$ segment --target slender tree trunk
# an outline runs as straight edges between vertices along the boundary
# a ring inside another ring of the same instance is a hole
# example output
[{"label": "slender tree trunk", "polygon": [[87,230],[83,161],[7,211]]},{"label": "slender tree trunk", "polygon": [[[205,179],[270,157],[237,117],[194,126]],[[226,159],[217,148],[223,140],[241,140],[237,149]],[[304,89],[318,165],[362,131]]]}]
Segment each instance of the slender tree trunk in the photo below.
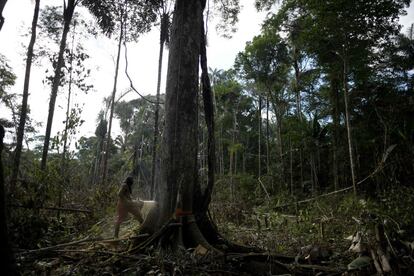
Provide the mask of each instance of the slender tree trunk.
[{"label": "slender tree trunk", "polygon": [[231,198],[234,203],[235,199],[235,194],[234,181],[233,177],[236,173],[235,162],[235,158],[236,146],[235,148],[236,141],[237,125],[237,121],[236,110],[233,110],[233,122],[232,141],[232,148],[229,152],[229,166],[230,180],[231,194]]},{"label": "slender tree trunk", "polygon": [[29,93],[29,87],[31,68],[33,56],[33,52],[34,46],[36,39],[36,32],[37,24],[39,13],[40,0],[36,0],[35,5],[34,13],[32,22],[31,35],[27,53],[24,85],[23,92],[23,97],[20,115],[20,121],[18,126],[17,135],[16,147],[14,155],[12,174],[10,185],[10,190],[12,194],[17,181],[19,171],[21,154],[24,135],[24,131],[26,122],[27,114],[27,109]]},{"label": "slender tree trunk", "polygon": [[142,161],[144,146],[144,137],[142,134],[141,141],[139,151],[138,157],[137,168],[137,182],[138,184],[141,182],[142,168],[141,170],[142,165]]},{"label": "slender tree trunk", "polygon": [[[294,88],[296,99],[296,112],[297,118],[299,122],[302,122],[301,101],[301,72],[299,66],[299,62],[297,57],[298,55],[297,50],[298,49],[294,48],[294,54],[293,63],[295,74],[295,79]],[[303,186],[303,166],[302,147],[302,143],[300,143],[299,146],[300,171],[300,185]],[[301,135],[303,138],[303,134],[301,130]]]},{"label": "slender tree trunk", "polygon": [[222,127],[221,125],[219,137],[220,141],[219,143],[220,147],[220,174],[223,175],[225,174],[225,170],[224,155],[223,135],[223,133]]},{"label": "slender tree trunk", "polygon": [[339,187],[339,177],[338,152],[339,130],[339,113],[338,90],[338,80],[331,74],[331,98],[332,112],[333,122],[333,126],[332,149],[332,154],[333,162],[332,166],[333,172],[334,188],[336,191]]},{"label": "slender tree trunk", "polygon": [[260,179],[261,175],[261,141],[262,123],[261,113],[262,109],[262,99],[260,95],[259,94],[258,119],[258,176]]},{"label": "slender tree trunk", "polygon": [[94,168],[93,181],[94,184],[96,184],[100,183],[100,179],[99,175],[101,170],[102,154],[103,149],[104,145],[104,137],[98,137],[98,142],[96,156]]},{"label": "slender tree trunk", "polygon": [[296,111],[298,119],[301,120],[301,103],[300,90],[301,92],[300,84],[300,80],[301,74],[299,66],[299,62],[297,57],[298,55],[297,50],[294,46],[293,55],[293,64],[295,75],[294,86],[294,90],[296,98]]},{"label": "slender tree trunk", "polygon": [[[62,199],[63,187],[66,187],[68,182],[66,160],[68,136],[68,132],[70,112],[71,99],[72,93],[73,71],[73,55],[74,51],[75,33],[75,27],[74,27],[72,39],[72,44],[70,54],[70,58],[69,79],[68,94],[66,112],[65,126],[63,134],[63,149],[61,159],[61,174],[62,180],[59,185],[58,206],[60,208],[62,203]],[[60,211],[58,211],[58,219],[60,216]]]},{"label": "slender tree trunk", "polygon": [[5,20],[3,16],[3,10],[6,4],[7,0],[0,0],[0,32],[2,28]]},{"label": "slender tree trunk", "polygon": [[283,181],[285,185],[287,185],[286,183],[285,174],[284,159],[283,154],[283,150],[282,131],[282,116],[281,112],[279,115],[276,111],[277,127],[277,132],[279,147],[279,156],[281,168],[282,181]]},{"label": "slender tree trunk", "polygon": [[348,66],[346,58],[344,58],[343,71],[343,75],[344,97],[345,107],[346,123],[347,131],[348,145],[350,164],[351,173],[353,189],[355,197],[357,195],[356,178],[354,159],[353,153],[352,138],[352,134],[350,120],[350,115],[348,89]]},{"label": "slender tree trunk", "polygon": [[69,30],[75,7],[75,0],[69,0],[67,5],[64,9],[64,27],[61,40],[57,63],[52,84],[51,97],[50,96],[49,109],[45,137],[42,156],[41,163],[41,170],[45,171],[46,167],[47,159],[50,141],[51,132],[53,120],[55,106],[57,94],[62,74],[62,68],[64,65],[64,52],[66,48],[66,43],[67,37]]},{"label": "slender tree trunk", "polygon": [[229,153],[229,167],[230,185],[230,193],[231,201],[234,202],[234,198],[233,175],[233,154],[234,154],[232,150],[230,150]]},{"label": "slender tree trunk", "polygon": [[206,123],[208,136],[207,141],[207,155],[208,177],[207,187],[204,192],[201,208],[196,208],[198,212],[202,212],[203,213],[207,212],[209,205],[211,201],[211,195],[213,190],[215,179],[216,155],[215,129],[214,106],[214,94],[213,94],[209,77],[207,64],[207,60],[206,41],[203,17],[202,19],[201,25],[200,58],[200,63],[202,71],[201,79],[202,81],[202,91],[203,101],[205,120]]},{"label": "slender tree trunk", "polygon": [[270,135],[269,116],[269,97],[267,94],[266,101],[266,174],[269,174],[270,172],[270,145],[269,147],[270,139]]},{"label": "slender tree trunk", "polygon": [[1,247],[3,252],[0,264],[2,268],[2,273],[5,275],[18,275],[16,268],[15,261],[8,233],[6,202],[5,184],[4,177],[3,165],[2,160],[3,140],[5,132],[3,127],[4,126],[0,125],[0,249]]},{"label": "slender tree trunk", "polygon": [[121,48],[124,35],[123,13],[122,15],[121,13],[121,22],[120,33],[118,43],[117,56],[115,68],[114,82],[113,89],[111,97],[111,105],[110,110],[109,123],[104,150],[103,163],[102,179],[101,183],[104,184],[106,183],[107,171],[108,156],[108,152],[110,148],[111,142],[111,134],[113,117],[115,104],[115,98],[117,90],[117,86],[119,67]]},{"label": "slender tree trunk", "polygon": [[156,185],[155,180],[156,169],[157,157],[158,139],[159,131],[159,117],[160,95],[161,80],[162,70],[163,54],[164,46],[165,41],[168,34],[168,15],[164,12],[161,18],[160,34],[160,38],[158,68],[158,76],[157,83],[156,100],[154,120],[153,146],[152,151],[152,162],[151,185],[151,197],[153,200],[155,196],[154,193],[156,189],[155,186]]},{"label": "slender tree trunk", "polygon": [[289,138],[289,143],[290,151],[289,149],[290,155],[289,154],[290,158],[290,193],[292,197],[294,194],[294,190],[293,173],[293,155],[292,142],[290,136]]},{"label": "slender tree trunk", "polygon": [[283,156],[283,147],[282,134],[281,136],[282,130],[282,120],[283,112],[282,110],[278,108],[276,98],[271,94],[273,93],[269,93],[271,99],[271,103],[275,113],[276,119],[277,128],[276,133],[276,137],[277,141],[279,158],[280,162],[280,170],[281,178],[283,182],[284,185],[288,185],[287,184],[285,177],[284,159]]}]

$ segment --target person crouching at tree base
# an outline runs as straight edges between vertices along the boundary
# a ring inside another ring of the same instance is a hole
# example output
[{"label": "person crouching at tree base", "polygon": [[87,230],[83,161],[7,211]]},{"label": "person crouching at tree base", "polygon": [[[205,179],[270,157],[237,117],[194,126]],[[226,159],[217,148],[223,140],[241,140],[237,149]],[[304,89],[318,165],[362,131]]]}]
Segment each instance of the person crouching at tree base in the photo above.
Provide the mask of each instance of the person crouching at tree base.
[{"label": "person crouching at tree base", "polygon": [[127,217],[128,213],[131,213],[142,225],[143,221],[143,218],[141,214],[141,210],[144,204],[143,201],[136,201],[132,200],[132,192],[133,178],[129,176],[125,180],[122,184],[120,188],[118,193],[117,214],[117,218],[115,224],[115,229],[114,238],[118,238],[119,233],[120,225]]}]

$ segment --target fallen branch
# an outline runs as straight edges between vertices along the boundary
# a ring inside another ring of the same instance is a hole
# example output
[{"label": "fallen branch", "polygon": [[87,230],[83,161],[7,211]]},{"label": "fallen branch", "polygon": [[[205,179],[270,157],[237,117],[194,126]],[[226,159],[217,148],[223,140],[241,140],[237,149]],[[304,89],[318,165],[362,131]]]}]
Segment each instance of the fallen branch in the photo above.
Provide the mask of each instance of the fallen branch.
[{"label": "fallen branch", "polygon": [[308,271],[310,270],[314,271],[330,273],[342,273],[347,270],[347,269],[343,267],[335,268],[330,267],[326,266],[316,265],[296,264],[290,265],[291,264],[287,264],[288,267],[294,271],[298,271],[296,270],[301,269]]},{"label": "fallen branch", "polygon": [[69,249],[65,250],[55,249],[54,252],[67,253],[84,253],[101,254],[110,255],[137,260],[141,260],[142,258],[135,256],[127,254],[120,252],[107,251],[99,250],[94,250],[76,249],[78,250]]},{"label": "fallen branch", "polygon": [[90,242],[116,242],[124,240],[137,239],[147,237],[150,235],[148,234],[141,234],[141,235],[129,237],[118,239],[109,239],[95,238],[91,238],[87,237],[81,240],[75,241],[70,242],[42,248],[31,250],[23,251],[18,253],[18,254],[23,255],[35,253],[37,253],[49,251],[56,251],[56,249],[62,248],[66,247],[80,244]]},{"label": "fallen branch", "polygon": [[91,238],[87,237],[81,240],[65,243],[56,245],[48,247],[40,248],[38,249],[23,251],[16,254],[23,255],[35,253],[45,252],[49,251],[53,251],[56,249],[65,247],[70,246],[76,245],[87,242],[93,242],[100,241],[103,239],[97,238]]},{"label": "fallen branch", "polygon": [[324,194],[311,198],[305,200],[297,201],[297,202],[280,205],[274,207],[274,209],[277,209],[292,206],[306,203],[314,201],[320,198],[326,197],[332,195],[348,191],[353,189],[353,186],[349,186],[349,187],[338,190]]},{"label": "fallen branch", "polygon": [[31,209],[48,210],[56,211],[73,212],[88,213],[92,213],[92,211],[91,210],[83,209],[70,208],[52,207],[41,207],[25,205],[13,204],[9,204],[8,207],[19,208]]},{"label": "fallen branch", "polygon": [[260,184],[265,193],[269,203],[271,200],[268,192],[266,188],[261,180],[261,176],[260,178],[259,176],[258,181]]}]

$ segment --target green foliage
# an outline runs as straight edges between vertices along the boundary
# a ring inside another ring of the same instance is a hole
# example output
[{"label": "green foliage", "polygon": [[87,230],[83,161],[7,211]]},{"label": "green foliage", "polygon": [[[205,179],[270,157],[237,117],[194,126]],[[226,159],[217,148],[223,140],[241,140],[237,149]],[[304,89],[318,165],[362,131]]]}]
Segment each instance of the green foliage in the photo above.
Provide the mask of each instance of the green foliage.
[{"label": "green foliage", "polygon": [[33,210],[17,210],[11,214],[9,221],[9,229],[14,229],[10,234],[11,239],[18,248],[30,249],[37,248],[43,246],[39,242],[43,241],[44,236],[46,235],[49,224],[47,217],[38,215],[33,215]]},{"label": "green foliage", "polygon": [[15,83],[16,77],[12,69],[9,65],[7,60],[4,56],[0,54],[0,106],[3,105],[11,112],[12,116],[12,120],[5,118],[0,118],[0,123],[6,128],[14,128],[17,124],[17,112],[19,107],[16,103],[17,95],[8,91]]},{"label": "green foliage", "polygon": [[7,94],[6,89],[15,84],[16,76],[13,72],[12,69],[8,64],[6,58],[2,55],[0,55],[0,99],[3,99],[6,95]]},{"label": "green foliage", "polygon": [[108,36],[111,36],[121,28],[121,20],[124,20],[122,27],[126,30],[126,39],[129,41],[135,41],[138,39],[139,35],[149,31],[157,18],[156,12],[159,7],[159,4],[153,1],[128,0],[126,1],[104,1],[84,0],[82,3],[94,16],[103,33]]},{"label": "green foliage", "polygon": [[216,26],[216,30],[224,37],[231,38],[232,35],[237,29],[236,25],[238,21],[238,15],[240,12],[240,0],[214,0],[214,6],[216,11],[219,15],[221,20],[219,22]]},{"label": "green foliage", "polygon": [[384,190],[379,196],[378,200],[369,200],[367,203],[367,209],[379,217],[390,226],[399,231],[404,230],[403,232],[409,237],[413,234],[414,217],[412,215],[412,207],[414,203],[414,195],[412,187],[391,187],[391,188]]},{"label": "green foliage", "polygon": [[112,184],[94,189],[88,200],[93,208],[94,212],[93,215],[96,220],[102,219],[102,217],[106,217],[109,214],[115,214],[115,210],[118,190],[119,186]]}]

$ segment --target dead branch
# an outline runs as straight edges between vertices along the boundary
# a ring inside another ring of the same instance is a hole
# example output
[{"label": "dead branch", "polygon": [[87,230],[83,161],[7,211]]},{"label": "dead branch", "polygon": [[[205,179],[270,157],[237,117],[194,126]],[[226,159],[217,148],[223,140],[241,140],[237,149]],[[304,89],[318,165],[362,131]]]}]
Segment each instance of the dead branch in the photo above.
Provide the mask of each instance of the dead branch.
[{"label": "dead branch", "polygon": [[41,207],[24,205],[14,204],[9,204],[8,207],[19,208],[31,209],[42,210],[60,211],[67,212],[73,212],[88,213],[92,213],[92,211],[91,210],[83,209],[70,208],[54,207]]},{"label": "dead branch", "polygon": [[133,259],[136,260],[141,260],[142,258],[135,256],[127,254],[121,252],[117,252],[100,250],[93,250],[77,249],[79,250],[67,249],[63,250],[59,249],[55,249],[54,252],[67,253],[83,253],[102,254],[116,256],[120,257]]},{"label": "dead branch", "polygon": [[37,253],[39,253],[49,251],[53,251],[56,249],[65,247],[70,246],[77,245],[83,243],[90,242],[94,242],[102,240],[103,239],[95,238],[91,238],[87,237],[85,238],[80,240],[56,245],[48,247],[41,248],[39,249],[29,250],[17,253],[17,254],[22,255]]},{"label": "dead branch", "polygon": [[80,240],[56,245],[32,250],[23,251],[18,253],[18,254],[22,255],[39,253],[43,252],[52,251],[56,251],[56,249],[72,246],[84,243],[93,242],[116,242],[124,240],[137,239],[146,237],[150,236],[147,234],[141,234],[141,235],[130,237],[119,239],[112,239],[92,238],[87,237],[85,238]]}]

